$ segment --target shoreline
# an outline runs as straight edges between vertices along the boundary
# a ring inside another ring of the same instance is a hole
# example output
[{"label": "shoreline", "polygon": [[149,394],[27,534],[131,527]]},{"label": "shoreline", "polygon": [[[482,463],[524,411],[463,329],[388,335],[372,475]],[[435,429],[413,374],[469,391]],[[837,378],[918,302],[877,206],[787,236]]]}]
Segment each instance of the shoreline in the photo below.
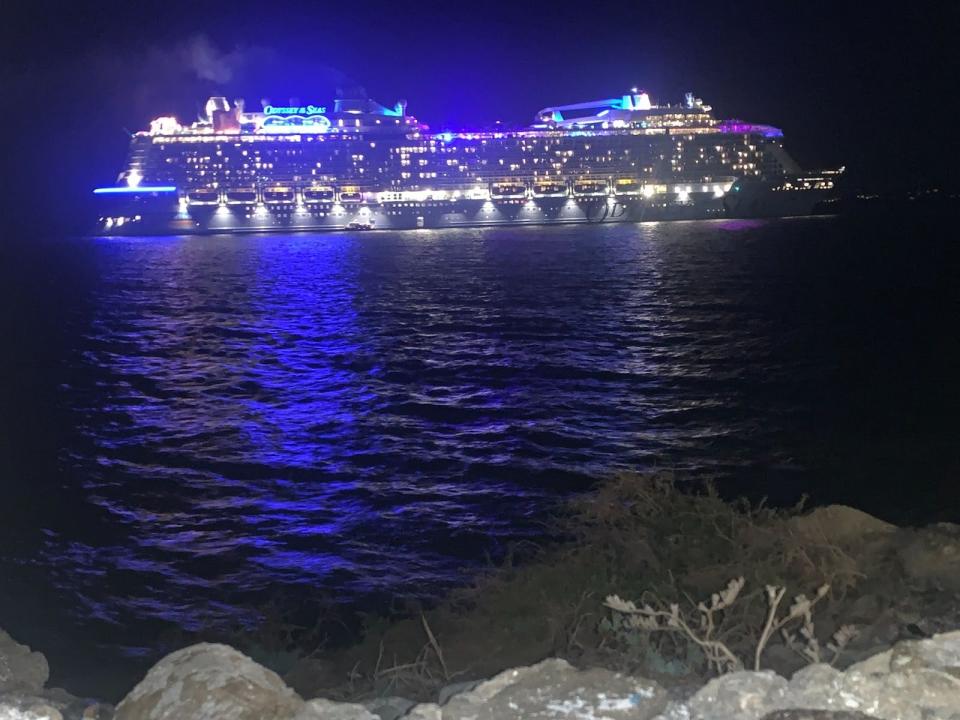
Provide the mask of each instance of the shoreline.
[{"label": "shoreline", "polygon": [[[857,629],[832,660],[840,671],[905,642],[914,642],[960,628],[960,525],[941,523],[922,528],[899,528],[848,506],[779,509],[722,500],[712,487],[681,491],[671,473],[621,475],[570,501],[554,526],[561,540],[541,548],[521,547],[522,552],[452,592],[434,608],[407,607],[407,617],[367,618],[359,642],[335,648],[281,617],[235,637],[183,636],[181,646],[211,639],[224,640],[281,677],[284,684],[303,698],[320,697],[343,703],[398,696],[410,701],[427,702],[512,668],[533,666],[547,658],[559,658],[573,665],[649,679],[681,699],[717,676],[719,669],[692,639],[669,629],[638,629],[611,605],[611,596],[659,611],[677,602],[695,627],[700,599],[707,604],[733,580],[744,579],[735,601],[717,611],[715,638],[748,669],[769,608],[766,586],[783,587],[782,615],[800,593],[817,600],[810,616],[817,650],[823,658],[845,626]],[[768,638],[759,667],[789,678],[811,662],[804,654],[803,623],[791,622],[782,636]]]}]

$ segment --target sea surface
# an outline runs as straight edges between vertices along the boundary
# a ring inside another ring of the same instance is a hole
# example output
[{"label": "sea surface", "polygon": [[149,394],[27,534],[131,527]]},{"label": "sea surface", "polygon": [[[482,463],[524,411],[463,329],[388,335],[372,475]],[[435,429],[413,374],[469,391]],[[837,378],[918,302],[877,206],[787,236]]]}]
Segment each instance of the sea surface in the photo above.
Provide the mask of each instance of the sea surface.
[{"label": "sea surface", "polygon": [[150,664],[165,632],[234,623],[268,602],[300,603],[319,596],[344,606],[376,610],[439,594],[520,538],[542,539],[545,519],[558,501],[620,471],[667,468],[688,479],[715,478],[724,492],[790,504],[807,492],[815,503],[848,502],[898,524],[960,519],[960,328],[956,220],[922,214],[750,221],[733,220],[570,227],[388,232],[26,241],[0,269],[3,296],[0,428],[0,625],[49,654],[56,681],[75,686]]}]

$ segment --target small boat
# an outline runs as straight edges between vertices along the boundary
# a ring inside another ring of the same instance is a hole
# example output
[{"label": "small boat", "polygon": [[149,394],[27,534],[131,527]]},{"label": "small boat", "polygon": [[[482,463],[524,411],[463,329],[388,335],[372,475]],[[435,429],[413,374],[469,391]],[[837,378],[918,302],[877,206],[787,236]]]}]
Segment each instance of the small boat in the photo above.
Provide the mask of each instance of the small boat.
[{"label": "small boat", "polygon": [[306,203],[332,202],[335,200],[335,191],[332,187],[326,186],[316,186],[303,189],[303,198]]}]

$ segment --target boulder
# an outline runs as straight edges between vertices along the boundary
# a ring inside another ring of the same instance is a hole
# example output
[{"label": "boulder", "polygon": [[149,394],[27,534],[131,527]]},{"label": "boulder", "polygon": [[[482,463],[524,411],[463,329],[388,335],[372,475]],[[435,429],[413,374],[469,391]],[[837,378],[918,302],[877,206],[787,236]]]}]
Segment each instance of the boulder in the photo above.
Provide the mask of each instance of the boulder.
[{"label": "boulder", "polygon": [[949,523],[938,523],[910,533],[899,543],[897,554],[903,569],[907,576],[925,586],[956,592],[960,592],[960,525]]},{"label": "boulder", "polygon": [[[549,659],[532,666],[507,670],[467,691],[454,696],[439,709],[442,720],[501,720],[508,718],[602,718],[609,720],[649,720],[661,712],[667,704],[667,692],[655,682],[597,668],[580,672],[564,660]],[[437,718],[436,706],[417,706],[418,718]]]},{"label": "boulder", "polygon": [[877,720],[873,717],[859,712],[797,709],[775,711],[764,716],[761,720]]},{"label": "boulder", "polygon": [[58,709],[47,703],[41,698],[32,698],[24,696],[6,695],[0,697],[0,717],[4,720],[64,720],[64,716]]},{"label": "boulder", "polygon": [[378,716],[372,713],[360,704],[336,702],[321,698],[309,701],[298,711],[292,720],[379,720]]},{"label": "boulder", "polygon": [[38,693],[25,693],[17,692],[0,694],[0,719],[5,720],[9,717],[16,716],[16,712],[36,715],[46,718],[68,720],[108,720],[113,717],[113,708],[107,704],[75,697],[60,688],[45,689]]},{"label": "boulder", "polygon": [[960,631],[935,635],[930,639],[903,641],[894,646],[889,658],[890,669],[900,673],[919,668],[928,668],[944,672],[960,680]]},{"label": "boulder", "polygon": [[17,642],[4,631],[0,629],[0,693],[9,692],[37,692],[43,688],[49,677],[49,669],[47,661],[42,653],[33,651],[28,647]]},{"label": "boulder", "polygon": [[434,703],[424,703],[414,706],[403,718],[403,720],[443,720],[442,711],[440,706]]},{"label": "boulder", "polygon": [[713,679],[692,697],[688,703],[689,717],[695,720],[757,720],[767,713],[784,706],[783,701],[786,695],[788,681],[770,671],[756,672],[741,671],[732,673]]},{"label": "boulder", "polygon": [[396,720],[404,716],[416,703],[403,697],[395,696],[386,696],[363,701],[362,705],[381,720]]},{"label": "boulder", "polygon": [[892,657],[892,649],[888,649],[852,665],[847,668],[847,672],[853,673],[858,672],[868,675],[873,675],[888,674],[890,671],[890,661]]},{"label": "boulder", "polygon": [[790,523],[799,534],[812,540],[844,544],[857,541],[869,536],[876,536],[896,531],[897,527],[855,508],[843,505],[831,505],[818,508],[805,515],[791,519]]},{"label": "boulder", "polygon": [[439,690],[437,704],[442,705],[446,704],[453,696],[472,690],[483,680],[471,680],[467,681],[463,681],[446,685]]},{"label": "boulder", "polygon": [[685,704],[672,706],[662,715],[662,720],[853,720],[866,717],[888,720],[960,720],[960,631],[924,639],[900,642],[891,649],[842,672],[825,664],[811,665],[795,673],[789,682],[770,672],[737,672],[712,680]]},{"label": "boulder", "polygon": [[202,643],[176,651],[160,660],[121,702],[116,709],[116,720],[275,720],[289,720],[304,706],[302,699],[273,672],[227,645]]},{"label": "boulder", "polygon": [[903,673],[893,672],[888,675],[866,675],[856,672],[845,672],[839,684],[835,689],[825,689],[819,709],[831,709],[840,707],[852,711],[859,711],[884,720],[955,720],[956,714],[960,709],[960,680],[935,670],[921,669]]}]

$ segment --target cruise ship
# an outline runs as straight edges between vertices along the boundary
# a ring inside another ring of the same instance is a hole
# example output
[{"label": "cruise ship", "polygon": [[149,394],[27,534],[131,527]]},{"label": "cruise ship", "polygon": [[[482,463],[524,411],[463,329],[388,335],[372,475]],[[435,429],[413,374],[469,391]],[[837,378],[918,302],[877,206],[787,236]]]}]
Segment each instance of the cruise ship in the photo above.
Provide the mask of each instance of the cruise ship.
[{"label": "cruise ship", "polygon": [[832,197],[840,170],[803,173],[783,147],[783,132],[773,126],[715,118],[711,107],[690,93],[674,104],[655,104],[648,93],[634,88],[620,97],[542,108],[528,127],[509,129],[497,125],[480,131],[433,131],[408,113],[405,100],[388,107],[367,98],[337,98],[332,107],[290,101],[280,106],[263,101],[259,110],[249,111],[242,99],[209,98],[199,119],[184,125],[173,117],[157,117],[146,130],[133,134],[125,165],[114,184],[93,190],[99,206],[97,234],[175,234],[262,231],[299,231],[437,228],[518,224],[595,223],[811,214]]}]

